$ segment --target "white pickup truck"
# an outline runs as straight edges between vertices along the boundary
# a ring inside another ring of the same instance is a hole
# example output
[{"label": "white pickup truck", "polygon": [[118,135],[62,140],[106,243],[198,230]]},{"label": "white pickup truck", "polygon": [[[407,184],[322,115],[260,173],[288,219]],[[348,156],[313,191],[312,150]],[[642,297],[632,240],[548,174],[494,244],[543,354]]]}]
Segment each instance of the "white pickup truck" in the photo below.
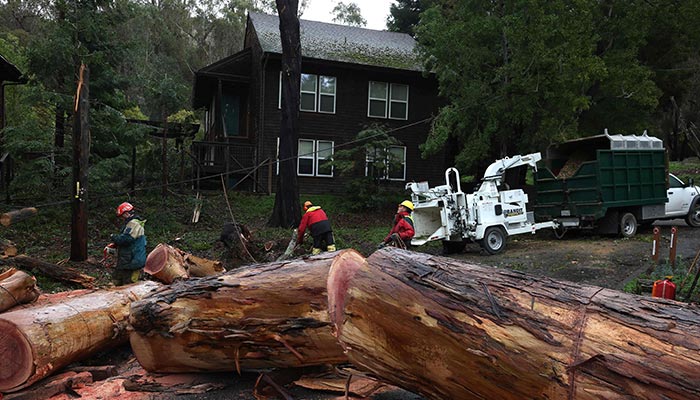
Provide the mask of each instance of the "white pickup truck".
[{"label": "white pickup truck", "polygon": [[668,200],[665,206],[665,215],[664,219],[684,218],[687,224],[692,227],[700,227],[700,187],[695,185],[692,179],[686,184],[674,175],[669,173],[669,187],[667,191]]}]

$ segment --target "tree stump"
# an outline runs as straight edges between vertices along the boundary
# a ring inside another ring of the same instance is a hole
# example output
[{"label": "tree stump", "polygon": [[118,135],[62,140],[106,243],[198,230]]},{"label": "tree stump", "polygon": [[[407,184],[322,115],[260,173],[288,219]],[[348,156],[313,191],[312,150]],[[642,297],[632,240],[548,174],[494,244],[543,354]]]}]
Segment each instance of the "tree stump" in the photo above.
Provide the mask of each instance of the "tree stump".
[{"label": "tree stump", "polygon": [[530,276],[514,271],[478,266],[452,259],[396,249],[385,249],[376,252],[366,260],[354,253],[341,253],[333,263],[328,280],[329,308],[337,336],[346,349],[350,362],[384,380],[432,399],[661,399],[683,399],[700,398],[700,310],[696,307],[668,300],[648,298],[596,287]]},{"label": "tree stump", "polygon": [[334,253],[325,253],[318,256],[302,259],[245,266],[218,276],[177,281],[161,292],[132,304],[130,322],[133,328],[130,339],[135,356],[143,367],[150,372],[230,371],[278,367],[297,367],[345,362],[347,359],[331,332],[327,309],[326,284],[328,272]]},{"label": "tree stump", "polygon": [[21,309],[0,314],[0,357],[3,361],[0,370],[0,392],[12,392],[22,389],[47,376],[66,365],[89,356],[101,350],[124,343],[127,338],[126,329],[130,303],[151,293],[162,285],[155,282],[141,282],[136,284],[122,287],[118,289],[88,292],[80,291],[80,295],[65,300],[60,303]]},{"label": "tree stump", "polygon": [[0,313],[17,305],[35,301],[41,293],[36,285],[36,279],[32,276],[22,271],[12,268],[0,274]]},{"label": "tree stump", "polygon": [[189,277],[185,265],[185,261],[182,252],[171,246],[160,242],[149,254],[145,264],[144,271],[158,280],[169,285],[177,279],[185,279]]}]

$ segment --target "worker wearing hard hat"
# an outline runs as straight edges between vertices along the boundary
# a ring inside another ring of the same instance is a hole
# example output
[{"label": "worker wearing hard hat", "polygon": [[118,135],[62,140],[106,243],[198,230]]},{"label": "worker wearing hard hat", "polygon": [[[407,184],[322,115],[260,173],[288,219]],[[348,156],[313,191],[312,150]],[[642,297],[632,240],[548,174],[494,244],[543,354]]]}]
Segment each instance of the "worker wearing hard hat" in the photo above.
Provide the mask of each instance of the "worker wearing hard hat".
[{"label": "worker wearing hard hat", "polygon": [[298,228],[297,244],[300,245],[303,243],[303,238],[307,228],[309,228],[313,241],[312,255],[320,254],[323,248],[327,251],[336,251],[331,225],[324,210],[319,206],[314,206],[311,201],[304,202],[304,214]]},{"label": "worker wearing hard hat", "polygon": [[132,204],[125,202],[117,207],[116,212],[117,216],[123,220],[124,224],[120,233],[111,235],[111,240],[114,246],[117,250],[117,260],[114,275],[115,284],[122,285],[136,282],[140,277],[141,271],[145,264],[146,258],[146,239],[144,227],[146,220],[136,215]]},{"label": "worker wearing hard hat", "polygon": [[413,219],[412,219],[411,214],[414,209],[414,205],[410,200],[405,200],[398,205],[397,213],[394,218],[394,226],[379,247],[383,247],[393,242],[395,245],[399,245],[399,247],[404,247],[400,245],[402,243],[407,246],[410,246],[411,240],[415,234]]}]

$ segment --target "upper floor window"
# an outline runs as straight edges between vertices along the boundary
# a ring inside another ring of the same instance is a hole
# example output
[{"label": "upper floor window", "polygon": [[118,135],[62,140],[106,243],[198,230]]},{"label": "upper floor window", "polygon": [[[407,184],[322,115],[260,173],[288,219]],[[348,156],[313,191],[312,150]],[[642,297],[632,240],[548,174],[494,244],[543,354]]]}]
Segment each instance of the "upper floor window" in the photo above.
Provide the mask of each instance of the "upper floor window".
[{"label": "upper floor window", "polygon": [[302,176],[333,177],[333,167],[327,162],[332,160],[334,144],[334,141],[302,139],[299,139],[298,146],[298,166],[297,175]]},{"label": "upper floor window", "polygon": [[375,177],[379,179],[398,180],[405,180],[406,172],[406,146],[390,146],[384,149],[378,148],[367,152],[366,156],[365,175]]},{"label": "upper floor window", "polygon": [[[312,74],[306,74],[302,73],[300,84],[300,111],[326,113],[335,113],[336,103],[336,89],[337,81],[335,77]],[[281,91],[282,83],[280,74],[279,91],[278,105],[281,109]]]},{"label": "upper floor window", "polygon": [[368,116],[371,117],[396,119],[400,119],[404,120],[408,119],[408,103],[409,89],[408,85],[382,82],[370,81],[369,84],[368,109]]}]

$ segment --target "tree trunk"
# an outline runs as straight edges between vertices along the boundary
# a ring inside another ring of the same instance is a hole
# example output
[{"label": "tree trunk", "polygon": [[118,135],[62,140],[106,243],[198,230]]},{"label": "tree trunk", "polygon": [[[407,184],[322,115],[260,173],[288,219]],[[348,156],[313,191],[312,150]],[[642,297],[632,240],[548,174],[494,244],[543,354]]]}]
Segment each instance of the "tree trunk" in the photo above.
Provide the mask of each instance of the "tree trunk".
[{"label": "tree trunk", "polygon": [[334,253],[325,253],[318,256],[296,260],[246,266],[219,276],[179,281],[162,291],[132,305],[130,320],[133,329],[130,340],[134,354],[143,367],[151,372],[229,371],[277,367],[295,367],[346,362],[346,357],[331,332],[327,311],[326,280]]},{"label": "tree trunk", "polygon": [[136,284],[113,290],[94,291],[86,294],[82,291],[78,295],[61,302],[22,309],[0,314],[0,352],[4,361],[0,375],[0,392],[12,392],[28,386],[70,363],[88,357],[97,352],[122,343],[127,339],[126,329],[130,303],[151,293],[161,286],[155,282],[141,282]]},{"label": "tree trunk", "polygon": [[36,215],[37,213],[37,209],[33,207],[29,207],[18,210],[7,212],[0,215],[0,223],[4,226],[9,226],[14,223],[16,223],[23,220]]},{"label": "tree trunk", "polygon": [[12,268],[0,274],[0,313],[17,305],[35,301],[39,297],[40,292],[36,285],[36,279],[25,272]]},{"label": "tree trunk", "polygon": [[82,273],[76,269],[70,267],[57,265],[23,255],[4,259],[0,259],[0,264],[9,265],[15,265],[23,269],[32,270],[40,272],[41,274],[63,282],[78,284],[86,288],[94,288],[94,284],[95,278],[91,276]]},{"label": "tree trunk", "polygon": [[144,269],[145,272],[153,276],[157,279],[168,284],[179,278],[185,279],[189,277],[201,277],[214,275],[225,272],[225,270],[220,261],[214,261],[198,257],[166,244],[160,243],[148,255]]},{"label": "tree trunk", "polygon": [[619,398],[650,399],[687,399],[700,397],[700,309],[673,301],[648,298],[601,288],[528,276],[514,271],[482,267],[451,259],[395,249],[385,249],[375,253],[366,260],[354,253],[342,253],[332,264],[328,282],[329,310],[339,339],[347,351],[350,362],[392,383],[434,399],[603,399]]},{"label": "tree trunk", "polygon": [[273,212],[268,224],[273,227],[292,228],[297,227],[300,221],[299,193],[297,179],[298,131],[298,124],[300,97],[301,52],[299,19],[297,15],[298,9],[298,0],[276,0],[280,27],[280,36],[282,44],[282,79],[281,120],[279,142],[279,174],[277,178],[277,187]]}]

